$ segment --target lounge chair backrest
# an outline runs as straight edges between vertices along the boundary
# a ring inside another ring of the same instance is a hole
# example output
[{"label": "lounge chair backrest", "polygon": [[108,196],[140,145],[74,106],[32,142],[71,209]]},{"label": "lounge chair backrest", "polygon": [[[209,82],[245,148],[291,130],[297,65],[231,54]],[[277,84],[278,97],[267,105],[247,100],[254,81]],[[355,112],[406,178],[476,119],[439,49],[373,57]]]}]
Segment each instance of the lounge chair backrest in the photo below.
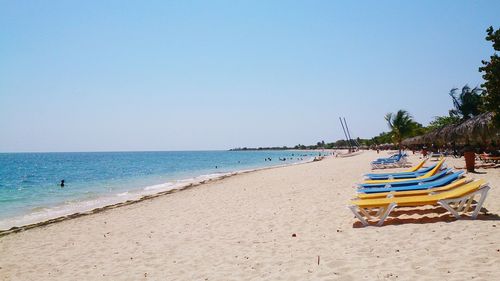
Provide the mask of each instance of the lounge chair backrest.
[{"label": "lounge chair backrest", "polygon": [[453,170],[450,168],[446,169],[443,169],[438,171],[433,175],[426,178],[422,178],[421,180],[422,182],[426,182],[433,181],[439,179],[443,177],[447,174],[451,172]]},{"label": "lounge chair backrest", "polygon": [[445,160],[445,158],[441,158],[441,160],[437,163],[435,167],[424,175],[421,177],[429,177],[435,175],[439,170],[443,164]]},{"label": "lounge chair backrest", "polygon": [[417,165],[407,170],[406,172],[414,172],[418,170],[424,165],[428,158],[424,158],[424,160],[423,160]]}]

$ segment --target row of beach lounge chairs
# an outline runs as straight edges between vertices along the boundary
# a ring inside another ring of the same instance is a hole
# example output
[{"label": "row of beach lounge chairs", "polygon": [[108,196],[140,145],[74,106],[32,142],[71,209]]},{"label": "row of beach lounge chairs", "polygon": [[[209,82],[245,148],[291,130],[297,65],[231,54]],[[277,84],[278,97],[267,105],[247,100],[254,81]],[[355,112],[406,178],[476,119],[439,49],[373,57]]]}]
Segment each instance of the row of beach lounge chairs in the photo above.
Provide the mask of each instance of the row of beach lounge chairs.
[{"label": "row of beach lounge chairs", "polygon": [[412,208],[430,205],[435,206],[441,206],[458,219],[463,215],[470,213],[470,217],[475,219],[481,209],[490,188],[484,180],[475,180],[464,176],[464,172],[445,168],[445,158],[441,158],[438,162],[428,167],[423,167],[427,160],[425,159],[415,166],[405,171],[390,173],[374,173],[366,174],[362,183],[358,184],[355,198],[351,200],[349,208],[364,226],[374,224],[381,226],[395,208],[400,207],[407,207]]}]

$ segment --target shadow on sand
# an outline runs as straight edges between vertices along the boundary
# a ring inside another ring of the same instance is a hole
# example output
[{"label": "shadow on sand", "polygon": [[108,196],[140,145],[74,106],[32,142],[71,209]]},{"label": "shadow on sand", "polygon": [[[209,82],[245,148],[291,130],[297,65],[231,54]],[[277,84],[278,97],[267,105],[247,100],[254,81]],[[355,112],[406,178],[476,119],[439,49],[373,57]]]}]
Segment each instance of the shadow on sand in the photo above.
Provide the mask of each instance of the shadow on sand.
[{"label": "shadow on sand", "polygon": [[[413,224],[425,224],[443,222],[453,222],[458,220],[445,209],[439,206],[435,207],[432,207],[423,209],[407,208],[402,207],[392,211],[389,217],[387,218],[382,226],[392,225]],[[493,214],[483,207],[475,220],[488,221],[500,221],[500,216],[497,214]],[[353,225],[353,228],[362,228],[364,227],[360,221],[356,221]],[[399,218],[400,215],[411,216],[419,215],[419,218]],[[471,217],[467,215],[462,215],[461,220],[471,220]],[[375,226],[377,222],[370,222],[371,226]]]}]

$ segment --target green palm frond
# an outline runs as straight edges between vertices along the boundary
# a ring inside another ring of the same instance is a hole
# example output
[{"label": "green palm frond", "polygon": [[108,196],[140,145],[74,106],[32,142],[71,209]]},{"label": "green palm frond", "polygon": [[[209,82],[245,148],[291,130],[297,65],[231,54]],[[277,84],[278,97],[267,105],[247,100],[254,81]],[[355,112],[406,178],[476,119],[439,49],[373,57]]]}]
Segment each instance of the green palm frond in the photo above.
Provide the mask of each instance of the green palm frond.
[{"label": "green palm frond", "polygon": [[405,110],[399,110],[395,113],[387,113],[385,116],[385,120],[387,121],[388,125],[391,130],[391,137],[395,143],[400,145],[402,141],[405,137],[409,136],[416,127],[412,116]]}]

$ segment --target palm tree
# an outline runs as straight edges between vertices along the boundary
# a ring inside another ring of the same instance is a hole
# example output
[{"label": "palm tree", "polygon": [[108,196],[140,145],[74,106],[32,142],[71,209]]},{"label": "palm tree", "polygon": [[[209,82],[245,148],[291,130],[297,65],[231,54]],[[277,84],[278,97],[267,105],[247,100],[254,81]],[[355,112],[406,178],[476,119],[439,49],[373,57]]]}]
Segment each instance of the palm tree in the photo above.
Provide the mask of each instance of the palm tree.
[{"label": "palm tree", "polygon": [[458,93],[458,88],[453,88],[449,94],[453,98],[454,109],[450,110],[450,116],[459,118],[463,120],[466,120],[481,113],[481,107],[483,104],[482,97],[483,89],[476,87],[472,89],[467,85],[462,88],[460,93]]},{"label": "palm tree", "polygon": [[395,113],[386,113],[385,119],[388,123],[389,128],[391,129],[391,133],[393,141],[398,144],[399,149],[400,154],[402,149],[401,143],[403,139],[411,134],[415,126],[415,122],[414,122],[412,117],[406,110],[400,110]]}]

